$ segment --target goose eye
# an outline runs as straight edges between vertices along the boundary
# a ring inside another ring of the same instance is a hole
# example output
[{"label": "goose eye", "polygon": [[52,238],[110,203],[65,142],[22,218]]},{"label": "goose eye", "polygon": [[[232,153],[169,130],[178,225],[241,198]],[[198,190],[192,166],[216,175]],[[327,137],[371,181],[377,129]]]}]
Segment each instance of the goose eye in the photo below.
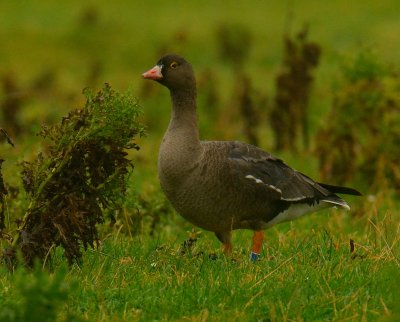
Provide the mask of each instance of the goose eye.
[{"label": "goose eye", "polygon": [[178,66],[178,63],[176,62],[172,62],[170,65],[171,68],[174,69]]}]

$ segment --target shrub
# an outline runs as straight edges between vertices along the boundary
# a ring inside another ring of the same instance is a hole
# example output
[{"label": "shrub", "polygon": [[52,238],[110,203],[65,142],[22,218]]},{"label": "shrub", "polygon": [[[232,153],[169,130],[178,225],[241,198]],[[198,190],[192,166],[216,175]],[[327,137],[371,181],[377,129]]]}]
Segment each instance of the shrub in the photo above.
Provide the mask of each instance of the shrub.
[{"label": "shrub", "polygon": [[398,161],[400,149],[400,81],[398,73],[384,66],[370,53],[364,52],[343,68],[342,82],[336,91],[334,101],[325,126],[317,135],[316,146],[316,153],[319,158],[321,175],[324,179],[340,184],[352,180],[360,180],[373,190],[381,189],[385,184],[400,189],[400,167]]},{"label": "shrub", "polygon": [[[133,165],[127,157],[126,149],[139,149],[133,138],[144,134],[144,128],[137,118],[141,115],[140,106],[130,93],[118,94],[107,85],[95,95],[88,89],[84,91],[87,100],[83,109],[76,109],[63,118],[61,123],[50,127],[43,127],[39,134],[50,141],[46,150],[40,153],[34,161],[23,163],[22,177],[24,187],[30,202],[13,242],[13,251],[20,249],[25,262],[31,267],[35,258],[44,261],[55,247],[62,246],[64,253],[70,263],[81,260],[81,248],[94,247],[98,239],[96,224],[102,223],[106,213],[121,207],[126,187],[126,180]],[[8,251],[4,253],[9,257],[15,252]]]}]

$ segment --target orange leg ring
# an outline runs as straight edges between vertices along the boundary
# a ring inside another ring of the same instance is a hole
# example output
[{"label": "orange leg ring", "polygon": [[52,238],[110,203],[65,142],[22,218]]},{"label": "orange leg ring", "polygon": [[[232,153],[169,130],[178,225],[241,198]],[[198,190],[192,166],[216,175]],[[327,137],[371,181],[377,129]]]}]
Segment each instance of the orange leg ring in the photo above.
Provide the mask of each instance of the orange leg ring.
[{"label": "orange leg ring", "polygon": [[255,231],[253,236],[252,243],[251,256],[250,256],[252,260],[256,260],[257,259],[259,254],[261,253],[263,240],[264,238],[264,232],[262,231]]}]

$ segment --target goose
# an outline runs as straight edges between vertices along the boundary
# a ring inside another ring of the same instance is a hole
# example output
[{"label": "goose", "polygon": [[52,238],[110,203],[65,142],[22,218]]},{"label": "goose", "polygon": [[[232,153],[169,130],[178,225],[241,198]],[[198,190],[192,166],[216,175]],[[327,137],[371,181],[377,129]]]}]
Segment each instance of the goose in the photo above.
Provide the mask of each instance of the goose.
[{"label": "goose", "polygon": [[229,257],[232,253],[232,231],[238,229],[249,229],[254,231],[250,256],[251,260],[257,260],[261,252],[264,235],[263,231],[279,223],[296,219],[306,214],[330,207],[336,207],[350,210],[349,204],[336,194],[361,195],[359,191],[351,188],[318,183],[306,175],[291,168],[285,162],[271,154],[255,146],[237,141],[204,141],[199,139],[198,120],[196,109],[196,78],[191,64],[179,55],[169,54],[162,57],[154,67],[142,74],[143,78],[156,81],[169,89],[172,105],[172,111],[170,121],[160,146],[158,160],[158,172],[161,188],[176,211],[189,222],[203,229],[213,232],[222,244],[222,250]]}]

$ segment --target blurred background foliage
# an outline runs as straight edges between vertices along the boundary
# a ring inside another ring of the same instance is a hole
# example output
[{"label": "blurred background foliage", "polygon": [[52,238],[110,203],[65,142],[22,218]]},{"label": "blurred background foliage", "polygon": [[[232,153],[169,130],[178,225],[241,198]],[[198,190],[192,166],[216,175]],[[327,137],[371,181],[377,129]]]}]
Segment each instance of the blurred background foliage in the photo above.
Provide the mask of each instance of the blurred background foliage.
[{"label": "blurred background foliage", "polygon": [[[333,2],[309,1],[157,1],[35,1],[1,1],[0,6],[0,127],[7,131],[16,147],[12,147],[3,140],[0,149],[4,181],[9,189],[8,198],[14,198],[13,208],[27,207],[21,191],[20,162],[33,160],[39,150],[47,147],[36,135],[42,124],[55,124],[73,108],[84,105],[83,88],[89,86],[97,90],[106,82],[121,92],[130,87],[144,109],[143,122],[147,125],[148,136],[138,142],[142,150],[132,156],[135,169],[130,179],[129,198],[113,224],[131,234],[145,230],[152,234],[163,216],[172,212],[159,190],[156,171],[158,145],[169,120],[170,104],[167,91],[156,84],[141,79],[141,73],[153,66],[163,53],[174,52],[185,56],[194,66],[198,80],[201,137],[208,139],[238,139],[256,144],[284,158],[289,164],[313,177],[353,186],[366,194],[375,194],[385,189],[399,189],[400,172],[397,160],[399,153],[399,86],[398,62],[400,21],[398,17],[399,3],[395,0],[352,2],[341,0]],[[294,104],[300,111],[299,117],[278,119]],[[278,145],[276,137],[287,133],[292,144]],[[296,96],[291,89],[303,86],[303,91]],[[10,217],[20,212],[9,209]],[[171,215],[175,222],[181,220]]]}]

